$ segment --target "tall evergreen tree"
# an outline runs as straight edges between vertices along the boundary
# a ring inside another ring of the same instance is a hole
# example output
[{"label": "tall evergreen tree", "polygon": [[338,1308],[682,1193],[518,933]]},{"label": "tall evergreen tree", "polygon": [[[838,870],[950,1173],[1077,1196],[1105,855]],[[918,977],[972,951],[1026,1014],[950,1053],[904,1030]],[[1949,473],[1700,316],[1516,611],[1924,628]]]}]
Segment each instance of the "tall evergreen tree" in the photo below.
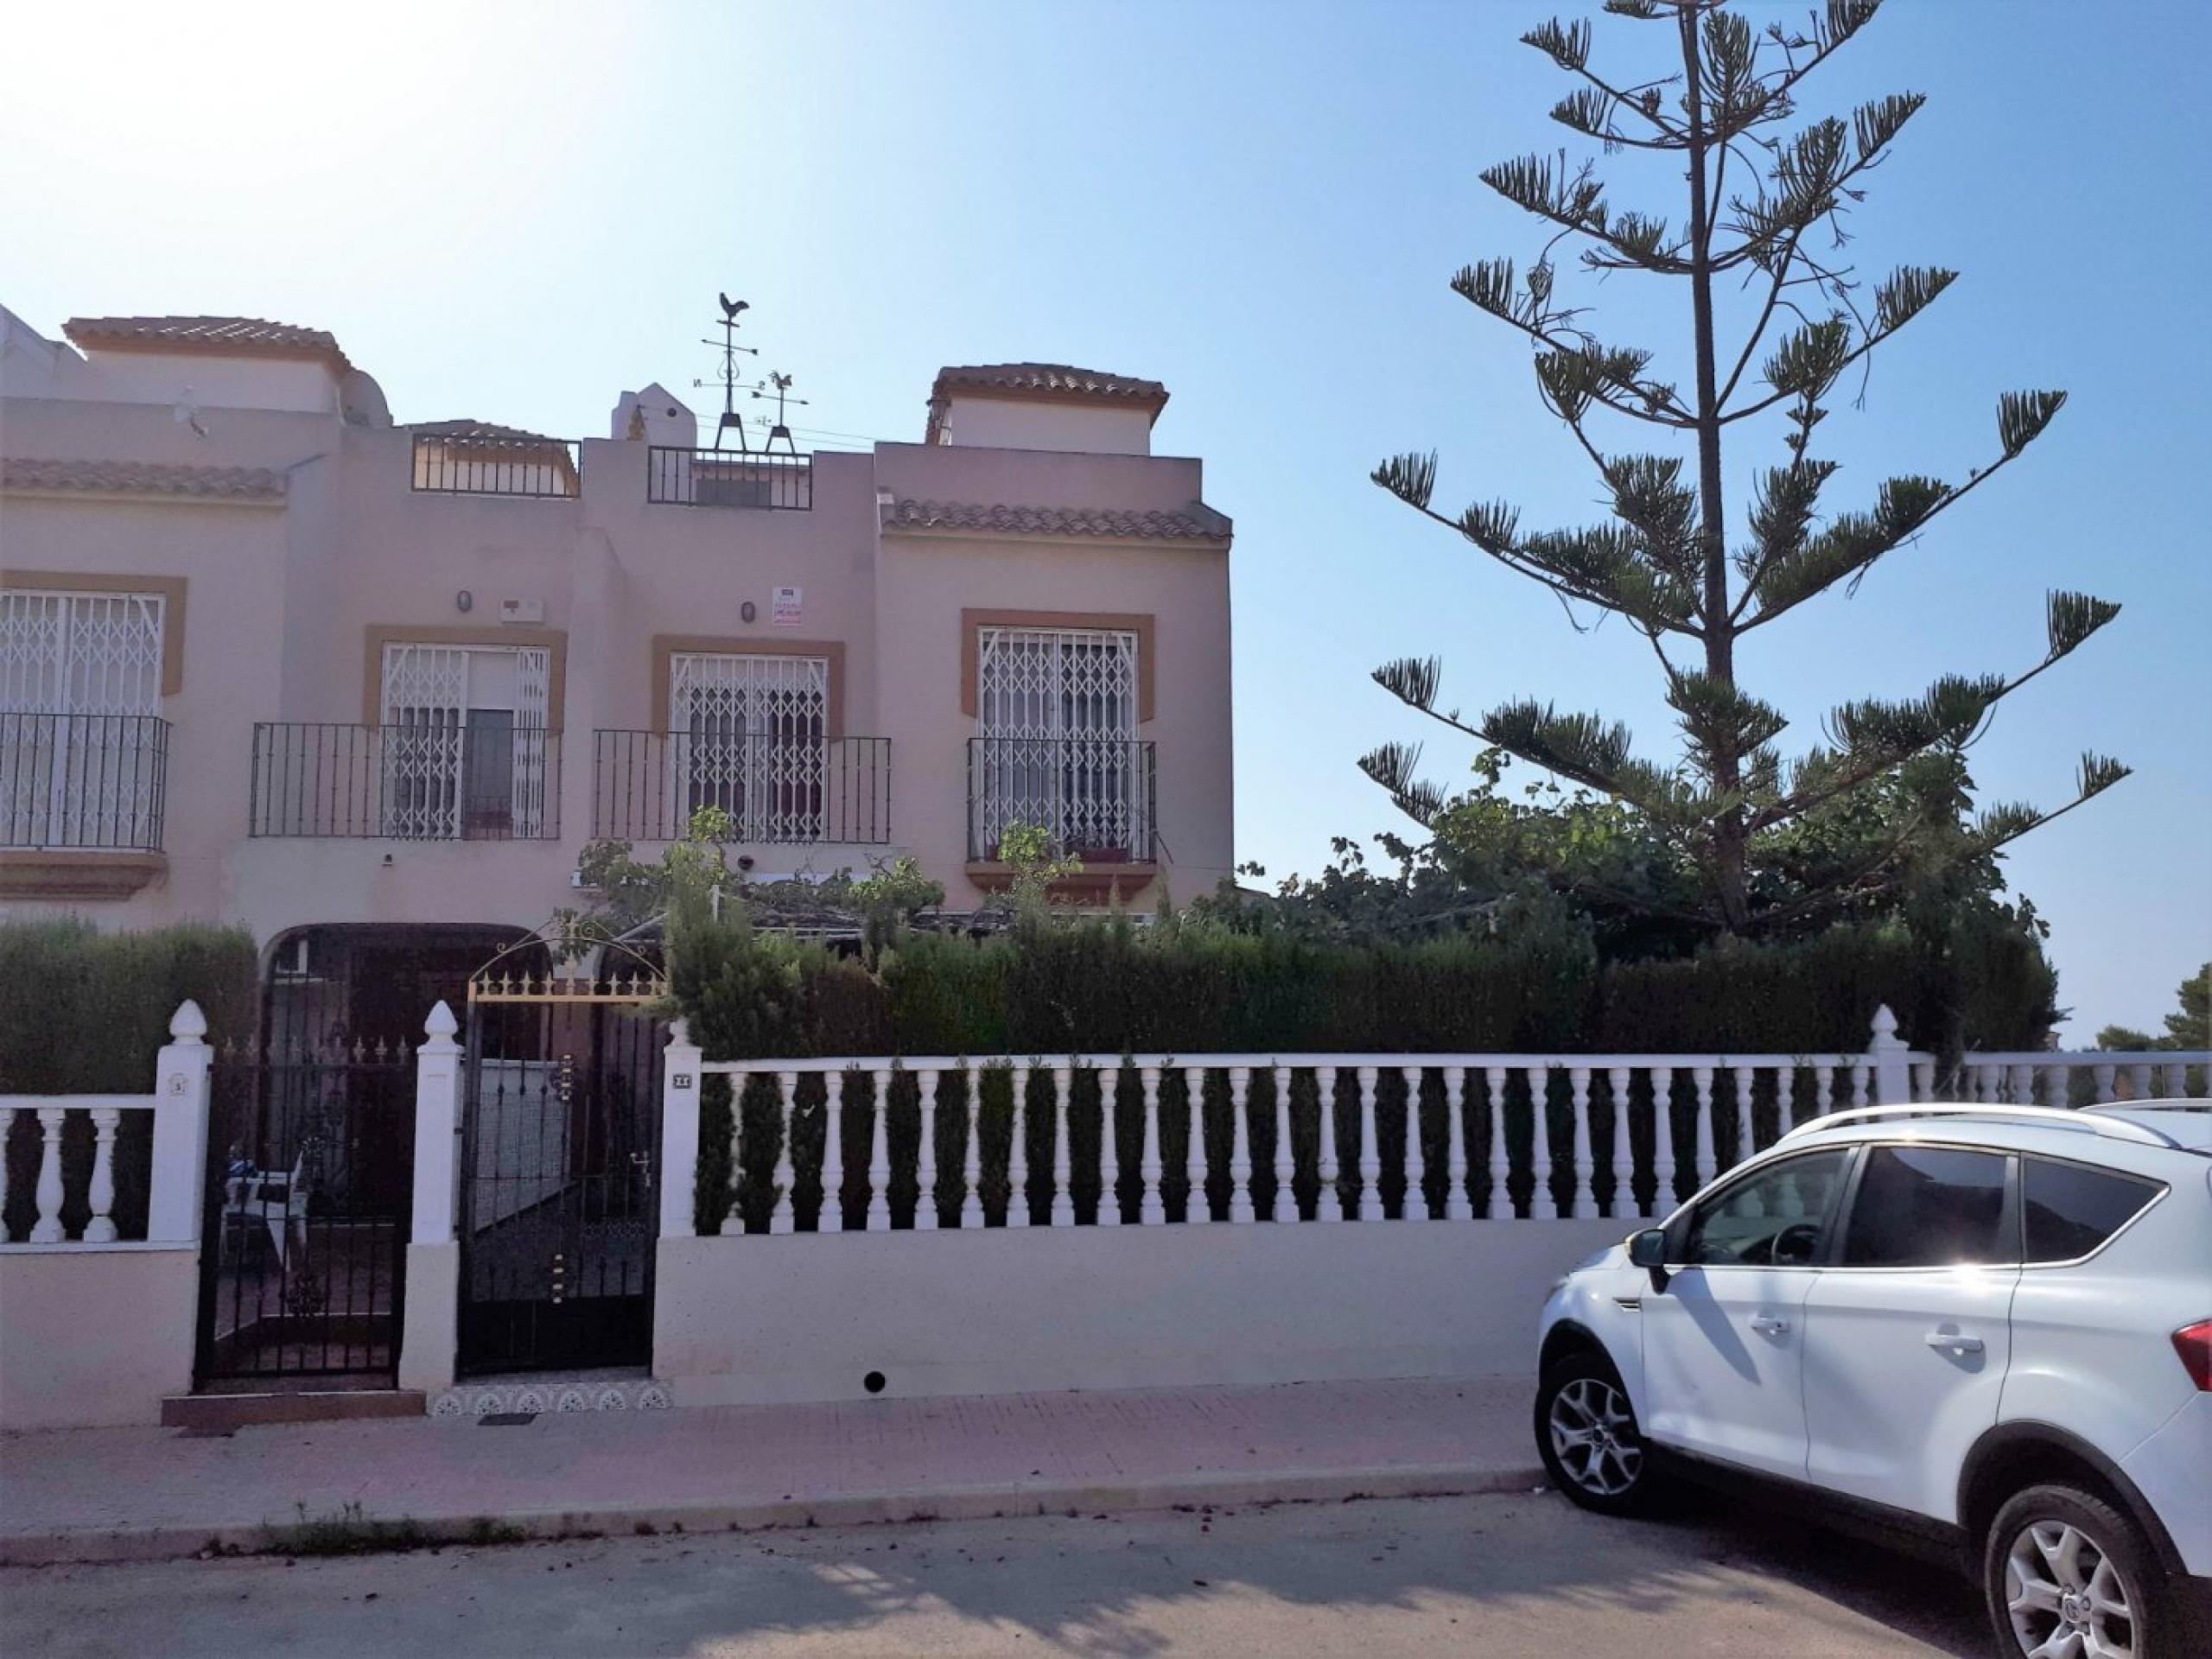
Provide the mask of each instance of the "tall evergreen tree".
[{"label": "tall evergreen tree", "polygon": [[[1874,18],[1881,0],[1831,0],[1802,28],[1755,28],[1724,0],[1605,0],[1605,10],[1659,36],[1662,73],[1628,81],[1592,67],[1591,23],[1548,22],[1522,37],[1578,83],[1550,116],[1610,155],[1655,156],[1679,168],[1688,194],[1683,221],[1613,206],[1591,162],[1531,154],[1489,168],[1484,182],[1550,227],[1541,254],[1523,271],[1503,257],[1463,268],[1453,291],[1529,341],[1537,394],[1597,468],[1612,518],[1586,529],[1531,530],[1506,503],[1478,502],[1454,517],[1433,509],[1436,453],[1402,454],[1374,469],[1376,484],[1567,603],[1617,615],[1650,642],[1682,735],[1682,759],[1670,766],[1636,757],[1626,726],[1524,698],[1470,718],[1439,705],[1440,662],[1406,658],[1376,671],[1378,683],[1442,724],[1618,803],[1694,878],[1690,900],[1609,894],[1631,912],[1642,902],[1724,935],[1801,931],[1948,861],[1987,866],[1997,849],[2115,784],[2129,768],[2094,752],[2081,757],[2075,798],[2054,810],[1996,804],[1967,819],[1929,804],[1956,802],[1965,748],[1986,729],[1997,703],[2078,647],[2116,615],[2119,605],[2074,591],[2049,594],[2044,653],[2016,671],[1946,674],[1916,698],[1851,700],[1831,712],[1821,741],[1786,762],[1776,742],[1789,722],[1738,683],[1737,641],[1868,570],[2019,457],[2062,408],[2062,391],[2010,391],[1999,399],[1995,453],[1957,483],[1916,473],[1883,480],[1870,503],[1827,512],[1821,497],[1838,466],[1814,451],[1837,385],[1945,292],[1956,271],[1904,265],[1866,289],[1841,251],[1844,221],[1924,97],[1904,92],[1800,125],[1797,102],[1806,79]],[[1662,372],[1652,351],[1599,338],[1564,292],[1563,246],[1586,273],[1640,272],[1684,284],[1689,320],[1688,384]],[[1731,548],[1722,454],[1764,416],[1781,427],[1779,453],[1750,492],[1745,537]],[[1418,774],[1419,746],[1392,742],[1360,762],[1412,817],[1433,827],[1452,803]],[[1828,836],[1819,828],[1878,799],[1891,803],[1878,835]],[[1749,294],[1744,336],[1723,343],[1715,290],[1739,287]],[[1637,430],[1672,452],[1639,453],[1611,443]]]}]

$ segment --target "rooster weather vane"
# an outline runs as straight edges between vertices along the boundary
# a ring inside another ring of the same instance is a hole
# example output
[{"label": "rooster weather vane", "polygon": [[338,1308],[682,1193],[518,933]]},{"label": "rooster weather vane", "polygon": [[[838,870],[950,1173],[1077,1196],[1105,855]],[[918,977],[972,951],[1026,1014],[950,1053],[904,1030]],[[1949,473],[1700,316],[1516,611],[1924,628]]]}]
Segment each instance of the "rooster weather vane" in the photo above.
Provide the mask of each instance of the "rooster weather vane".
[{"label": "rooster weather vane", "polygon": [[[717,296],[721,312],[721,340],[702,340],[702,343],[721,346],[722,365],[717,381],[724,391],[724,408],[720,417],[714,448],[721,450],[725,436],[734,432],[740,453],[751,454],[745,428],[745,417],[735,410],[735,395],[741,383],[735,360],[740,352],[758,357],[758,348],[738,344],[735,338],[741,314],[751,308],[748,302],[731,299],[725,291]],[[752,382],[747,388],[752,400],[761,401],[773,394],[778,415],[760,452],[766,454],[779,438],[790,454],[798,454],[792,434],[785,423],[786,404],[805,407],[809,400],[789,396],[795,378],[789,374],[772,370],[766,380]],[[705,385],[709,382],[695,381],[694,385]]]}]

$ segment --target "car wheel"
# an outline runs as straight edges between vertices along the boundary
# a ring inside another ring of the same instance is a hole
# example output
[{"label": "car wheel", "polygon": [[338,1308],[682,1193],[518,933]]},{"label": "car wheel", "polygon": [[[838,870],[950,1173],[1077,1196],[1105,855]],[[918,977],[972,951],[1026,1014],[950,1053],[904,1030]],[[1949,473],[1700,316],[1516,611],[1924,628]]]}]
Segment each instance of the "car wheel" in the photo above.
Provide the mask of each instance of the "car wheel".
[{"label": "car wheel", "polygon": [[1541,1457],[1554,1484],[1579,1506],[1604,1513],[1625,1514],[1643,1508],[1651,1483],[1643,1444],[1629,1398],[1616,1370],[1602,1353],[1586,1350],[1561,1358],[1543,1374],[1535,1405],[1535,1429]]},{"label": "car wheel", "polygon": [[2021,1491],[1999,1510],[1985,1541],[1982,1583],[2001,1653],[2044,1659],[2164,1659],[2182,1653],[2175,1606],[2162,1569],[2139,1529],[2104,1497],[2072,1486],[2043,1484]]}]

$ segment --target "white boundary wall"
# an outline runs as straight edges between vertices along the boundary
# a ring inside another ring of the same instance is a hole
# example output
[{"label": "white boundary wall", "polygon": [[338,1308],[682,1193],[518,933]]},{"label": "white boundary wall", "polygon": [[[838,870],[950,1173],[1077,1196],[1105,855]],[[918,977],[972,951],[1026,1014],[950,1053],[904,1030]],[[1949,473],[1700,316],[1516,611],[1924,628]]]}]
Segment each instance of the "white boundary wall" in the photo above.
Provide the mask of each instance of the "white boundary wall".
[{"label": "white boundary wall", "polygon": [[1605,1219],[1332,1226],[1235,1225],[948,1230],[925,1239],[904,1232],[663,1238],[658,1255],[654,1370],[682,1405],[830,1401],[864,1397],[868,1373],[881,1373],[888,1395],[931,1395],[1392,1377],[1534,1374],[1539,1312],[1553,1280],[1637,1224]]}]

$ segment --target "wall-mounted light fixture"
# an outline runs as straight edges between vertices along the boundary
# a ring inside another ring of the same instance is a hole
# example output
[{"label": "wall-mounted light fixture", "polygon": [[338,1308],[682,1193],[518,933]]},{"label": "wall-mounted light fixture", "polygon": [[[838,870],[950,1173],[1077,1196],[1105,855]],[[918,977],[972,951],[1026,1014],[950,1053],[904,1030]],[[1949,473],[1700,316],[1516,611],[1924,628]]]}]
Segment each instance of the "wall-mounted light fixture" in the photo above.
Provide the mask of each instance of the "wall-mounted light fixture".
[{"label": "wall-mounted light fixture", "polygon": [[472,591],[464,589],[457,592],[454,600],[457,611],[465,614],[473,610],[474,596]]},{"label": "wall-mounted light fixture", "polygon": [[741,608],[741,617],[743,621],[749,624],[754,621],[757,616],[757,608],[754,602],[749,600],[742,602]]}]

